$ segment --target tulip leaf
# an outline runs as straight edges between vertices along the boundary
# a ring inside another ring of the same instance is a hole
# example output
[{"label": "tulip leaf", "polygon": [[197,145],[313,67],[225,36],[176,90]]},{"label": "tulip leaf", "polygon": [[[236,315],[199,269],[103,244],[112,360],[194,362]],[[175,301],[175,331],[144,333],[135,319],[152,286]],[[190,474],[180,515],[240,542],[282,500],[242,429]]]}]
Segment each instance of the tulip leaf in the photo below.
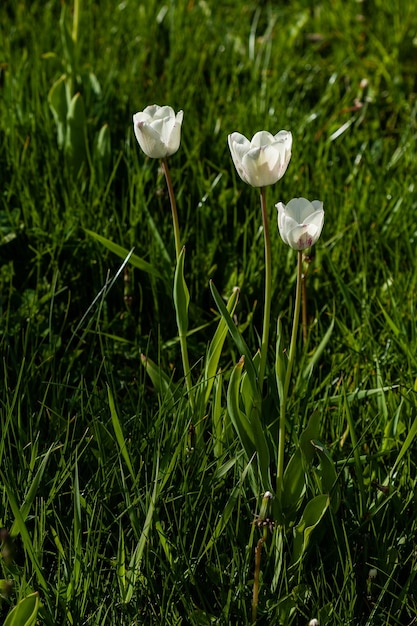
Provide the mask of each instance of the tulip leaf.
[{"label": "tulip leaf", "polygon": [[214,380],[214,387],[212,408],[211,412],[212,416],[214,447],[214,454],[217,459],[221,458],[224,452],[228,427],[230,423],[226,409],[223,406],[222,392],[223,388],[222,372],[220,370]]},{"label": "tulip leaf", "polygon": [[39,594],[35,592],[20,600],[7,616],[3,626],[33,626],[36,622],[39,606]]},{"label": "tulip leaf", "polygon": [[[221,317],[212,340],[209,345],[206,356],[204,378],[205,382],[204,397],[204,405],[206,405],[209,399],[217,370],[219,361],[224,343],[227,333],[227,327],[225,319]],[[226,307],[229,314],[232,316],[235,310],[239,296],[239,289],[234,289],[229,299]]]},{"label": "tulip leaf", "polygon": [[293,518],[300,505],[300,501],[305,490],[305,474],[302,451],[301,448],[297,448],[297,449],[288,462],[283,477],[282,504],[282,510],[286,520],[289,521],[294,521]]},{"label": "tulip leaf", "polygon": [[100,176],[104,179],[110,167],[111,157],[111,146],[110,133],[108,124],[104,124],[97,135],[94,146],[94,157],[93,161],[98,170]]},{"label": "tulip leaf", "polygon": [[63,149],[65,142],[68,106],[68,87],[66,74],[64,74],[53,84],[48,94],[47,99],[55,121],[57,129],[57,134],[58,148]]},{"label": "tulip leaf", "polygon": [[339,508],[341,500],[340,488],[338,482],[338,477],[335,465],[327,449],[318,440],[312,440],[311,443],[315,450],[320,460],[320,468],[321,472],[320,474],[321,486],[323,493],[330,493],[330,500],[332,508],[335,512]]},{"label": "tulip leaf", "polygon": [[257,404],[260,404],[260,394],[257,382],[257,375],[248,346],[237,328],[212,280],[210,282],[210,288],[217,307],[219,311],[226,323],[229,331],[237,347],[240,354],[245,356],[245,365],[247,373]]},{"label": "tulip leaf", "polygon": [[321,422],[321,416],[319,411],[314,411],[311,416],[306,427],[300,435],[298,444],[300,448],[307,463],[311,463],[314,457],[314,448],[312,444],[312,440],[317,438],[319,435],[320,426]]},{"label": "tulip leaf", "polygon": [[174,278],[174,285],[173,294],[178,330],[180,336],[186,336],[188,329],[188,309],[190,298],[184,275],[185,246],[183,247],[177,260],[176,268]]},{"label": "tulip leaf", "polygon": [[227,395],[227,406],[231,420],[240,440],[248,459],[252,458],[253,454],[256,453],[262,487],[264,491],[271,489],[269,470],[270,457],[268,445],[262,425],[260,420],[257,406],[253,404],[249,415],[240,409],[241,386],[243,382],[242,376],[245,359],[243,356],[233,370],[230,378]]},{"label": "tulip leaf", "polygon": [[175,401],[174,385],[171,379],[162,371],[160,367],[149,358],[144,355],[141,355],[141,361],[145,368],[156,390],[160,395],[161,399],[167,403],[168,407],[173,408]]},{"label": "tulip leaf", "polygon": [[[127,249],[96,233],[87,229],[84,230],[87,234],[95,239],[120,258],[124,259],[128,256],[129,252]],[[133,266],[145,272],[158,278],[161,278],[161,275],[155,267],[138,256],[132,253],[128,260]]]},{"label": "tulip leaf", "polygon": [[248,458],[252,456],[255,451],[255,443],[251,426],[246,414],[241,410],[239,405],[240,391],[240,386],[243,372],[244,360],[243,356],[233,369],[228,386],[227,397],[227,404],[232,423],[237,433]]},{"label": "tulip leaf", "polygon": [[76,48],[74,40],[69,30],[67,22],[67,11],[66,4],[62,2],[62,8],[59,22],[61,38],[63,48],[64,56],[68,66],[68,71],[74,72],[75,68],[75,48]]},{"label": "tulip leaf", "polygon": [[[244,405],[246,414],[250,416],[254,407],[258,408],[260,406],[257,402],[257,389],[254,394],[250,379],[246,370],[242,376],[241,389],[241,395]],[[259,349],[252,360],[255,370],[259,372],[260,358],[260,352]]]},{"label": "tulip leaf", "polygon": [[284,353],[282,345],[282,321],[280,316],[277,323],[277,331],[276,354],[275,369],[276,375],[276,379],[279,397],[282,403],[284,396],[284,383],[286,374],[287,358]]},{"label": "tulip leaf", "polygon": [[318,525],[325,513],[329,505],[329,496],[326,494],[322,494],[315,497],[308,502],[305,507],[299,523],[294,527],[293,532],[294,537],[293,548],[292,565],[297,564],[303,556],[308,547],[312,532]]},{"label": "tulip leaf", "polygon": [[87,159],[87,151],[86,138],[87,134],[86,125],[86,117],[84,103],[83,99],[80,93],[76,93],[72,99],[69,105],[67,113],[67,128],[64,149],[75,174],[77,174],[83,166]]}]

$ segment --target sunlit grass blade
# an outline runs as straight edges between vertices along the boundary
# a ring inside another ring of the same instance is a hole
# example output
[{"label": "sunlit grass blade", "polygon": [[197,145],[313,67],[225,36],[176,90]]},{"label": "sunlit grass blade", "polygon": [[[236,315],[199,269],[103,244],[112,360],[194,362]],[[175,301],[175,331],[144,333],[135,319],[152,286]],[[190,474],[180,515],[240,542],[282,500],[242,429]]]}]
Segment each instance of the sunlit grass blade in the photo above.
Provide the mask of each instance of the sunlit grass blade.
[{"label": "sunlit grass blade", "polygon": [[325,349],[328,344],[333,332],[334,326],[334,318],[333,318],[328,329],[317,347],[314,351],[313,355],[310,359],[307,365],[304,369],[301,376],[305,379],[309,379],[311,376],[314,369],[318,363]]},{"label": "sunlit grass blade", "polygon": [[245,480],[248,473],[252,468],[253,458],[249,460],[242,473],[239,482],[232,490],[225,507],[221,514],[220,518],[213,531],[210,538],[205,545],[201,547],[199,558],[200,559],[210,550],[223,533],[233,514],[237,505],[239,499],[242,494],[244,480]]},{"label": "sunlit grass blade", "polygon": [[[44,456],[41,463],[34,476],[27,494],[21,507],[20,508],[21,520],[25,522],[29,514],[30,510],[37,495],[40,483],[41,483],[50,455],[56,449],[55,446],[51,446]],[[10,531],[12,536],[16,536],[19,531],[19,524],[18,520],[15,520]]]},{"label": "sunlit grass blade", "polygon": [[109,406],[114,431],[116,436],[116,440],[118,444],[120,451],[128,469],[133,481],[135,478],[135,474],[128,450],[127,445],[122,429],[110,387],[107,387]]},{"label": "sunlit grass blade", "polygon": [[74,564],[72,574],[72,583],[74,592],[77,592],[80,584],[81,566],[83,559],[82,530],[81,507],[81,499],[78,470],[78,459],[76,459],[74,469],[73,489],[74,497],[74,523],[73,534],[74,556]]},{"label": "sunlit grass blade", "polygon": [[155,509],[158,491],[159,469],[159,460],[158,458],[155,470],[154,485],[152,493],[149,498],[147,514],[144,523],[140,538],[132,555],[129,564],[128,570],[126,571],[124,603],[128,604],[132,599],[134,592],[136,583],[139,573],[141,563],[143,556],[144,549],[149,537],[149,533],[152,525],[152,521]]},{"label": "sunlit grass blade", "polygon": [[126,584],[126,557],[124,537],[124,531],[121,522],[119,524],[119,534],[117,554],[116,567],[116,574],[121,598],[124,599],[126,594],[127,589]]},{"label": "sunlit grass blade", "polygon": [[[101,235],[90,230],[86,229],[85,232],[100,243],[109,250],[124,260],[129,254],[129,250],[115,243]],[[161,274],[155,267],[155,266],[132,253],[129,258],[129,262],[135,267],[157,278],[161,278]]]},{"label": "sunlit grass blade", "polygon": [[142,364],[145,368],[156,390],[160,395],[162,401],[167,404],[168,407],[172,409],[179,397],[178,391],[171,378],[169,378],[161,368],[148,357],[142,354],[141,359]]},{"label": "sunlit grass blade", "polygon": [[48,585],[42,570],[38,557],[34,548],[32,539],[21,513],[13,492],[8,482],[6,477],[0,469],[0,477],[8,500],[15,519],[15,526],[14,526],[16,534],[20,534],[25,551],[32,566],[35,572],[38,583],[46,593],[48,589]]}]

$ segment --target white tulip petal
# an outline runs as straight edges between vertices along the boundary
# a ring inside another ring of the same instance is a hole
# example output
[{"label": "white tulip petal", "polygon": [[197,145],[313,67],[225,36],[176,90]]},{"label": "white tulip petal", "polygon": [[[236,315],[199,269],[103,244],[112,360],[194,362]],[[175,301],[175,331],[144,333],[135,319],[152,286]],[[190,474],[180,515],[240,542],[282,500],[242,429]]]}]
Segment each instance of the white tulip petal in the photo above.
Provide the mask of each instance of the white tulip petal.
[{"label": "white tulip petal", "polygon": [[163,158],[166,154],[166,146],[161,140],[159,133],[149,124],[142,122],[135,126],[135,134],[141,148],[146,155],[152,158]]},{"label": "white tulip petal", "polygon": [[318,200],[313,200],[311,203],[316,211],[323,211],[323,202]]},{"label": "white tulip petal", "polygon": [[136,113],[133,117],[134,129],[136,137],[141,148],[149,158],[164,158],[173,154],[177,151],[180,145],[181,135],[181,126],[183,118],[183,111],[179,111],[176,116],[172,107],[168,106],[149,105],[141,112]]},{"label": "white tulip petal", "polygon": [[274,141],[274,136],[267,131],[258,131],[253,137],[250,143],[252,148],[260,147],[264,147],[273,143]]},{"label": "white tulip petal", "polygon": [[276,183],[283,175],[287,168],[291,155],[290,149],[293,136],[287,131],[281,131],[275,136],[266,131],[258,131],[250,141],[243,135],[237,132],[230,134],[228,140],[231,156],[237,171],[242,180],[255,187],[262,187]]},{"label": "white tulip petal", "polygon": [[280,202],[275,205],[278,211],[278,226],[281,237],[285,243],[294,249],[301,250],[312,246],[318,239],[321,233],[324,221],[324,216],[323,203],[317,200],[310,202],[304,198],[294,198],[286,205]]},{"label": "white tulip petal", "polygon": [[305,224],[303,225],[297,225],[296,227],[289,231],[287,237],[289,245],[294,249],[298,250],[302,250],[312,246],[318,238],[317,234],[318,230],[316,226],[311,224]]}]

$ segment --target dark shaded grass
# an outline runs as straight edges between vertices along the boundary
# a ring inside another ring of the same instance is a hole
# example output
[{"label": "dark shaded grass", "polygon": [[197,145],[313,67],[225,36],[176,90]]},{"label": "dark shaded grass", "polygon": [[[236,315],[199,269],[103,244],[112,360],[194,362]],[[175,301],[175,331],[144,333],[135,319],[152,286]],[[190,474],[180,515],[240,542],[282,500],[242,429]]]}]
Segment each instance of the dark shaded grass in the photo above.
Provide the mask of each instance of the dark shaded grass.
[{"label": "dark shaded grass", "polygon": [[[24,522],[33,551],[20,528],[13,563],[1,562],[4,577],[13,580],[13,593],[2,601],[1,614],[32,589],[40,589],[44,624],[249,624],[256,504],[244,482],[230,519],[216,541],[204,552],[245,466],[230,428],[221,457],[216,457],[210,415],[203,421],[201,439],[189,450],[189,417],[182,400],[172,408],[167,398],[158,398],[140,366],[140,353],[148,354],[178,381],[182,377],[169,284],[173,273],[174,245],[164,184],[157,165],[140,154],[131,130],[131,114],[154,102],[185,109],[182,147],[170,162],[179,205],[182,236],[187,248],[186,273],[192,299],[191,326],[209,325],[189,338],[196,374],[212,331],[213,304],[208,287],[210,277],[225,295],[238,283],[242,290],[237,316],[252,350],[256,349],[262,324],[263,252],[258,193],[238,181],[228,154],[227,133],[237,130],[251,136],[260,128],[293,130],[293,160],[284,178],[268,193],[274,258],[272,320],[281,313],[289,337],[295,275],[293,254],[284,248],[275,229],[275,203],[300,195],[324,200],[327,221],[308,274],[310,336],[306,351],[311,353],[335,318],[333,337],[307,387],[299,381],[291,413],[306,422],[313,409],[322,412],[321,438],[337,463],[342,499],[340,510],[325,517],[295,584],[286,574],[273,591],[274,563],[272,541],[264,548],[259,623],[283,623],[283,601],[289,596],[296,608],[286,623],[306,624],[313,615],[336,624],[409,624],[415,613],[415,443],[392,476],[393,490],[386,500],[380,490],[415,419],[415,300],[416,281],[414,208],[416,101],[414,36],[417,24],[412,2],[333,3],[205,3],[201,2],[82,4],[73,84],[85,100],[90,151],[100,127],[108,122],[112,141],[111,164],[103,174],[92,158],[76,178],[57,146],[56,131],[46,98],[53,83],[67,68],[59,28],[60,2],[3,2],[0,44],[1,83],[0,118],[0,299],[2,318],[1,472],[9,491],[1,490],[0,523],[10,529],[15,520],[8,492],[22,508],[44,457],[53,446]],[[122,528],[128,562],[140,538],[149,507],[158,459],[168,478],[158,498],[131,603],[124,604],[115,566]],[[160,269],[165,281],[158,282],[133,268],[109,285],[123,263],[85,235],[85,227],[131,249]],[[132,476],[118,446],[108,404],[107,384],[112,391],[134,472]],[[240,357],[229,341],[221,365],[226,369]],[[387,390],[371,397],[351,399],[349,394],[387,386]],[[353,423],[357,447],[346,427]],[[375,581],[367,577],[372,566],[378,571]],[[65,6],[70,28],[72,6]],[[45,584],[34,566],[36,556]]]}]

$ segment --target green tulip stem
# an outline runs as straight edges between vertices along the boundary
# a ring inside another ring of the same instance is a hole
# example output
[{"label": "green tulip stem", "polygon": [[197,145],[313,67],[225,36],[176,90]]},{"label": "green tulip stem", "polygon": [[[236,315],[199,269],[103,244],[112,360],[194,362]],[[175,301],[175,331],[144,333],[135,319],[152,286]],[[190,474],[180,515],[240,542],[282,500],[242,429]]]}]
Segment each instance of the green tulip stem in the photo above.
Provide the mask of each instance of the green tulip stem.
[{"label": "green tulip stem", "polygon": [[169,169],[167,159],[165,156],[162,160],[162,165],[166,181],[171,207],[173,223],[175,241],[176,257],[177,261],[181,251],[180,235],[178,215],[173,187]]},{"label": "green tulip stem", "polygon": [[277,478],[277,497],[281,499],[283,484],[284,456],[285,432],[285,423],[288,392],[294,362],[299,321],[302,290],[303,252],[298,250],[297,265],[297,275],[296,292],[293,321],[292,333],[288,360],[282,396],[280,404],[279,433],[278,445]]},{"label": "green tulip stem", "polygon": [[271,260],[271,246],[267,212],[265,188],[261,186],[260,195],[262,215],[264,235],[265,261],[265,287],[264,310],[263,328],[261,348],[261,353],[259,373],[259,386],[262,391],[268,352],[269,335],[271,300],[271,287],[272,283]]},{"label": "green tulip stem", "polygon": [[[170,174],[167,158],[162,158],[162,165],[167,185],[171,208],[173,222],[176,256],[176,262],[178,265],[179,258],[181,251],[180,235],[178,215],[174,191]],[[189,363],[187,340],[186,334],[179,329],[179,337],[182,361],[185,380],[190,403],[192,410],[194,407],[194,401],[192,393],[192,386],[191,371]]]}]

